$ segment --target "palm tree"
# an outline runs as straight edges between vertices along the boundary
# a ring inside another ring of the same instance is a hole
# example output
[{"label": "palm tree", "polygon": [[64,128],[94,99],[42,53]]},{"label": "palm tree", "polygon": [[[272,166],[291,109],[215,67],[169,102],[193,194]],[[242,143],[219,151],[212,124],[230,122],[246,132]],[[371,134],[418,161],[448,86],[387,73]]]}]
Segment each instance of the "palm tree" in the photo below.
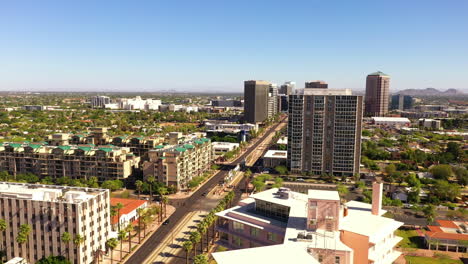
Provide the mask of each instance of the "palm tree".
[{"label": "palm tree", "polygon": [[194,257],[194,262],[192,263],[197,264],[208,264],[208,260],[206,256],[207,255],[201,254],[199,255],[198,255]]},{"label": "palm tree", "polygon": [[191,241],[189,240],[187,241],[185,241],[182,246],[183,248],[186,252],[186,264],[190,263],[189,262],[189,254],[193,247],[193,245]]},{"label": "palm tree", "polygon": [[150,204],[153,200],[152,190],[153,184],[156,180],[154,176],[149,176],[147,179],[148,184],[149,183],[150,199]]},{"label": "palm tree", "polygon": [[131,245],[132,240],[131,242],[132,237],[131,236],[131,231],[133,230],[133,226],[130,222],[125,229],[126,232],[128,232],[128,236],[127,234],[129,245],[129,252],[130,254],[132,248]]},{"label": "palm tree", "polygon": [[[82,243],[83,244],[85,240],[85,239],[82,235],[78,234],[74,236],[73,242],[74,244],[77,252],[79,252],[79,249]],[[79,256],[74,257],[76,258]]]},{"label": "palm tree", "polygon": [[141,190],[143,185],[143,182],[141,180],[137,180],[135,183],[136,189],[138,193],[138,199],[140,199]]},{"label": "palm tree", "polygon": [[144,209],[142,208],[137,208],[138,220],[138,243],[141,243],[141,225],[142,217],[144,214]]},{"label": "palm tree", "polygon": [[[18,243],[21,245],[27,242],[29,238],[29,235],[31,231],[31,226],[27,224],[22,224],[19,229],[18,235],[16,238],[17,243]],[[24,253],[24,259],[27,259],[26,254],[27,256],[27,250],[25,250]]]},{"label": "palm tree", "polygon": [[151,215],[147,213],[145,213],[142,217],[141,215],[139,219],[142,221],[144,230],[144,236],[142,237],[146,237],[146,229],[149,222],[150,224],[151,219]]},{"label": "palm tree", "polygon": [[199,232],[197,231],[195,231],[190,233],[190,241],[192,242],[194,249],[194,255],[196,255],[196,245],[199,241],[200,243],[201,236]]},{"label": "palm tree", "polygon": [[[110,215],[112,220],[117,214],[117,211],[115,207],[116,206],[110,206]],[[115,230],[114,226],[112,226],[112,230]],[[119,218],[118,221],[119,223]]]},{"label": "palm tree", "polygon": [[111,250],[110,256],[111,262],[111,264],[113,264],[113,250],[117,247],[118,241],[116,238],[110,238],[110,239],[106,241],[106,247]]},{"label": "palm tree", "polygon": [[203,235],[206,233],[207,229],[206,223],[203,221],[198,224],[198,228],[197,228],[199,233],[200,233],[201,240],[200,243],[200,251],[202,254],[204,250],[203,249]]},{"label": "palm tree", "polygon": [[[7,224],[5,220],[4,219],[0,219],[0,251],[3,251],[2,244],[3,246],[3,236],[4,238],[3,234],[4,232],[7,228]],[[0,259],[0,263],[2,261],[1,257]]]},{"label": "palm tree", "polygon": [[162,196],[162,199],[161,200],[164,205],[164,218],[168,217],[167,216],[167,204],[169,200],[167,196]]},{"label": "palm tree", "polygon": [[70,260],[69,243],[71,240],[72,239],[70,233],[66,232],[64,232],[61,236],[61,241],[66,244],[67,252],[67,259]]},{"label": "palm tree", "polygon": [[120,242],[120,260],[122,260],[122,251],[123,251],[122,249],[124,240],[127,239],[127,232],[126,230],[122,230],[118,232],[118,239]]},{"label": "palm tree", "polygon": [[115,210],[117,211],[118,223],[118,232],[120,232],[120,217],[121,209],[125,206],[121,203],[117,203],[115,206]]}]

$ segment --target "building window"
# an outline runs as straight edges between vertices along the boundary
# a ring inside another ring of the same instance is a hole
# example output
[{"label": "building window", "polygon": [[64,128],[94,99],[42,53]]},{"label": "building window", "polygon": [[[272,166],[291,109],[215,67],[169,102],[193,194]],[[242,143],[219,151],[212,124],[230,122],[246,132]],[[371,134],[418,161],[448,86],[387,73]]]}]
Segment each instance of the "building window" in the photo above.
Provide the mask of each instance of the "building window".
[{"label": "building window", "polygon": [[323,261],[323,255],[319,255],[318,258],[319,263],[322,263]]},{"label": "building window", "polygon": [[335,264],[340,264],[340,256],[335,256]]},{"label": "building window", "polygon": [[242,241],[240,237],[234,236],[232,238],[232,242],[235,246],[240,247],[242,247]]},{"label": "building window", "polygon": [[276,237],[277,235],[275,233],[269,232],[267,234],[267,239],[270,241],[276,242]]},{"label": "building window", "polygon": [[254,237],[258,237],[259,233],[259,229],[252,227],[250,229],[250,235]]},{"label": "building window", "polygon": [[244,225],[241,223],[237,222],[233,222],[233,229],[237,232],[243,232],[244,228]]}]

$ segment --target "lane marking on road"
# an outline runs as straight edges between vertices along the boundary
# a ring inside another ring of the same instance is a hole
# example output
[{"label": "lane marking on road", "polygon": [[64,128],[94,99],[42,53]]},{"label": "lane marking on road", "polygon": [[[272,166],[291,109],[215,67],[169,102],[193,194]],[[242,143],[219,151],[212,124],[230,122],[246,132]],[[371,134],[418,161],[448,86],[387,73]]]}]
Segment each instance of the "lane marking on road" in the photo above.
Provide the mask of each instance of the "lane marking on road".
[{"label": "lane marking on road", "polygon": [[[144,263],[148,263],[149,264],[153,263],[154,259],[156,259],[159,254],[160,254],[164,247],[168,246],[168,240],[172,240],[172,236],[169,235],[164,238],[163,242],[159,244],[157,248],[145,259]],[[179,223],[173,232],[178,233],[179,233],[182,228],[192,219],[195,214],[200,213],[200,211],[194,211],[184,216],[183,221]]]}]

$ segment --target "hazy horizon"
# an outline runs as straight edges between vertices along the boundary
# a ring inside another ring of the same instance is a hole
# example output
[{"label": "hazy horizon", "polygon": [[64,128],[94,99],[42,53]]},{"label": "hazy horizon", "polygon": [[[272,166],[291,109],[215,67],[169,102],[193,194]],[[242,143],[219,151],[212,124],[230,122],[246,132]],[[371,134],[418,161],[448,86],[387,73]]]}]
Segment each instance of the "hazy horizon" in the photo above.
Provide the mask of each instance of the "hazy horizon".
[{"label": "hazy horizon", "polygon": [[0,91],[94,91],[105,92],[134,91],[149,92],[165,90],[208,92],[230,90],[242,92],[243,80],[252,79],[268,80],[280,84],[288,79],[295,80],[299,89],[306,80],[324,80],[332,87],[353,87],[357,90],[363,90],[367,74],[378,71],[391,75],[391,90],[432,87],[441,90],[452,88],[468,90],[468,30],[467,1],[459,0],[449,3],[431,0],[425,2],[396,0],[390,2],[368,1],[346,1],[338,3],[327,1],[249,1],[221,2],[217,1],[177,2],[143,1],[139,2],[89,1],[69,2],[46,0],[42,1],[10,1],[3,3],[0,18],[2,40],[0,44]]}]

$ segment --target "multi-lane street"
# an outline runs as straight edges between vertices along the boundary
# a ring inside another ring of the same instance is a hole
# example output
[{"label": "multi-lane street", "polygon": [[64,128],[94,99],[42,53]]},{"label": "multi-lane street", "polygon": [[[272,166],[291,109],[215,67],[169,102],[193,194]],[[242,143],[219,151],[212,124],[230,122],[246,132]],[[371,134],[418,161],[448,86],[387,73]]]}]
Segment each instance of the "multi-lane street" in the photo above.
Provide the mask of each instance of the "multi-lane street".
[{"label": "multi-lane street", "polygon": [[[162,242],[167,238],[179,224],[181,220],[185,218],[189,213],[195,210],[201,210],[205,209],[208,210],[214,207],[215,205],[203,202],[203,201],[207,199],[203,194],[207,193],[217,186],[218,183],[225,178],[229,170],[225,169],[216,174],[182,203],[183,205],[178,207],[174,213],[169,218],[169,224],[162,226],[151,235],[145,242],[125,263],[131,264],[144,263],[154,250],[159,247]],[[284,125],[284,123],[279,123],[269,128],[260,139],[259,139],[252,145],[241,155],[228,165],[225,166],[227,169],[234,166],[241,162],[261,145],[264,143],[265,139],[270,138],[271,140],[271,135],[280,125]],[[243,186],[241,182],[239,186]]]}]

